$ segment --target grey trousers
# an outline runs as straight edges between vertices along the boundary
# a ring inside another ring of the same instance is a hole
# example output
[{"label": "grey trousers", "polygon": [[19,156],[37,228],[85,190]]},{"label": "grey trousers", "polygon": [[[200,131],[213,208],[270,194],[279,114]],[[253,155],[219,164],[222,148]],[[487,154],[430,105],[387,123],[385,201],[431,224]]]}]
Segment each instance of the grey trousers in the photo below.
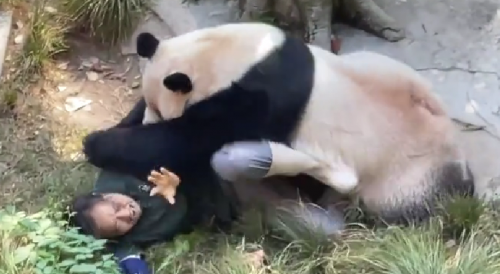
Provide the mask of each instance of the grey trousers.
[{"label": "grey trousers", "polygon": [[268,142],[264,141],[258,142],[259,141],[252,142],[238,142],[226,145],[213,155],[211,162],[213,169],[217,172],[219,176],[225,180],[233,182],[244,181],[257,181],[263,179],[267,175],[272,163],[272,151]]}]

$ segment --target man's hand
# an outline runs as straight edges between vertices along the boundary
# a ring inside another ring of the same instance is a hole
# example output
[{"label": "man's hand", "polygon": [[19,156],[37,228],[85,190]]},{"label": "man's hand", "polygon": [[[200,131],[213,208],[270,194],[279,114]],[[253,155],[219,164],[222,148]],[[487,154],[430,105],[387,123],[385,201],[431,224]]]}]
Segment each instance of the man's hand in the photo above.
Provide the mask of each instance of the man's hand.
[{"label": "man's hand", "polygon": [[151,191],[150,194],[152,196],[158,194],[162,195],[166,199],[167,199],[170,204],[175,204],[175,199],[174,197],[176,193],[176,189],[180,182],[179,177],[173,173],[162,167],[159,172],[155,170],[151,171],[150,175],[148,177],[148,181],[156,185]]}]

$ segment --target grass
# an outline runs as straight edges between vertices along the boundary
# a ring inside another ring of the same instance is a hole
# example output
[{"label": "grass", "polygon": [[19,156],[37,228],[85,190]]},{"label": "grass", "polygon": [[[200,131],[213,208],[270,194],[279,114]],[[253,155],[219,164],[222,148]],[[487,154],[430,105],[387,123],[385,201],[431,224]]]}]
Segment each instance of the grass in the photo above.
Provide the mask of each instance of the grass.
[{"label": "grass", "polygon": [[[12,274],[51,273],[117,273],[116,265],[103,250],[103,242],[79,235],[75,230],[68,229],[60,214],[66,201],[76,192],[90,189],[95,178],[96,170],[83,162],[79,155],[81,137],[85,132],[61,121],[49,113],[40,94],[30,93],[31,87],[37,84],[33,79],[45,80],[45,71],[50,70],[54,56],[67,48],[64,38],[69,26],[69,21],[88,29],[93,36],[104,42],[114,43],[127,37],[148,2],[115,0],[88,1],[62,0],[56,11],[47,12],[47,2],[38,2],[21,18],[27,26],[19,31],[26,36],[22,47],[11,47],[10,52],[15,56],[4,71],[1,93],[2,103],[12,111],[0,115],[0,246],[0,273]],[[163,244],[149,250],[148,258],[156,273],[171,274],[195,273],[200,274],[355,274],[491,274],[500,273],[500,213],[494,205],[485,205],[473,199],[457,198],[442,208],[442,216],[435,218],[428,224],[417,227],[395,227],[370,229],[355,225],[336,237],[330,237],[297,221],[284,212],[271,230],[259,212],[248,212],[232,234],[208,234],[201,231],[176,238],[174,242]],[[259,268],[250,264],[244,254],[263,248],[267,255],[267,263]],[[0,1],[3,7],[23,6],[21,0]]]},{"label": "grass", "polygon": [[29,3],[24,3],[20,0],[9,0],[1,5],[16,8],[21,11],[16,13],[15,19],[24,20],[27,25],[16,35],[22,35],[24,38],[20,48],[10,47],[10,51],[15,51],[15,56],[10,63],[7,63],[6,68],[10,69],[8,73],[3,75],[3,82],[0,90],[1,102],[9,108],[14,108],[18,99],[18,95],[24,92],[29,85],[26,84],[38,81],[39,77],[57,54],[67,50],[67,45],[65,41],[65,35],[68,29],[66,22],[60,14],[52,12],[47,12],[47,1],[34,1],[33,7],[29,8]]},{"label": "grass", "polygon": [[87,32],[94,37],[100,42],[114,45],[129,38],[136,26],[148,10],[151,4],[151,0],[88,0],[84,1],[76,0],[59,0],[60,9],[74,20],[74,26]]},{"label": "grass", "polygon": [[[27,36],[20,55],[17,56],[16,63],[17,71],[24,73],[21,78],[25,79],[33,75],[38,75],[43,72],[43,68],[50,64],[51,60],[58,54],[68,49],[65,39],[65,35],[68,31],[67,22],[62,16],[56,12],[51,12],[48,8],[47,1],[36,1],[34,4],[35,6],[29,16],[27,30]],[[17,77],[21,77],[21,75],[16,75]]]},{"label": "grass", "polygon": [[[484,211],[468,233],[456,238],[449,238],[446,232],[448,224],[444,223],[442,218],[435,218],[427,224],[416,227],[392,227],[373,230],[362,228],[348,230],[339,240],[319,243],[318,239],[313,239],[309,236],[290,241],[276,241],[276,235],[268,235],[257,242],[247,242],[245,237],[233,235],[219,235],[208,237],[198,237],[197,242],[183,246],[178,243],[189,239],[180,240],[176,243],[166,244],[151,251],[150,258],[157,265],[163,265],[158,273],[250,273],[303,274],[312,273],[350,274],[359,273],[382,274],[428,274],[432,273],[447,274],[473,274],[500,273],[500,243],[497,237],[497,229],[484,229],[481,222],[498,227],[498,220],[495,213]],[[245,251],[251,251],[263,247],[267,254],[268,264],[260,268],[255,268],[248,264],[243,255]],[[311,253],[311,240],[315,245],[315,250]],[[290,223],[289,232],[297,225]],[[289,239],[298,235],[295,230]],[[472,205],[477,203],[473,200],[469,200]],[[172,257],[166,259],[167,253]]]}]

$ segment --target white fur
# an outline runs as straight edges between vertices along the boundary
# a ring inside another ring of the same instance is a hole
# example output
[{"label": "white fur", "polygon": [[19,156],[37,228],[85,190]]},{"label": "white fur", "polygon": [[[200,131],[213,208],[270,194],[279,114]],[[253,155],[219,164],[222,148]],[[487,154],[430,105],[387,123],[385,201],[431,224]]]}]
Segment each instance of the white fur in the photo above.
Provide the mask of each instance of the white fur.
[{"label": "white fur", "polygon": [[[342,193],[357,192],[366,204],[376,209],[380,205],[405,203],[421,199],[423,195],[436,181],[432,169],[450,161],[463,161],[454,142],[454,132],[451,121],[445,113],[437,98],[432,94],[431,85],[414,70],[402,63],[382,55],[363,51],[338,56],[310,44],[310,50],[315,59],[315,75],[313,92],[291,148],[273,145],[273,164],[269,175],[307,173]],[[251,23],[247,24],[231,24],[199,30],[161,42],[158,53],[146,67],[143,79],[143,88],[146,101],[157,105],[163,119],[178,117],[182,114],[186,100],[192,103],[202,100],[238,79],[255,63],[259,62],[273,49],[283,44],[284,36],[281,30],[267,25]],[[194,80],[194,91],[187,95],[165,92],[162,82],[163,78],[174,71],[184,72]]]}]

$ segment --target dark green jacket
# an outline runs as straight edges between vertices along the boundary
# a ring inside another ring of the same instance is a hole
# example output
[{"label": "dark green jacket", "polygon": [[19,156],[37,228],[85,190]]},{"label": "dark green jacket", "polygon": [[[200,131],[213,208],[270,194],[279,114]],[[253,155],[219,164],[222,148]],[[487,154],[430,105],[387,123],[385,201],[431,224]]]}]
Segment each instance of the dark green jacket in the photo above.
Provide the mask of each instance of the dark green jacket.
[{"label": "dark green jacket", "polygon": [[110,240],[110,248],[120,257],[135,254],[140,250],[148,247],[153,244],[171,240],[176,235],[189,232],[192,228],[188,219],[188,207],[185,197],[180,193],[176,193],[176,203],[173,205],[169,204],[166,199],[158,195],[150,196],[150,192],[152,185],[132,177],[102,170],[96,182],[94,192],[97,193],[120,193],[131,197],[139,203],[142,209],[142,215],[138,222],[129,233],[121,237]]},{"label": "dark green jacket", "polygon": [[155,244],[172,240],[177,235],[191,232],[198,225],[209,223],[220,229],[227,229],[239,212],[239,205],[230,183],[224,182],[211,170],[194,170],[190,176],[185,177],[177,190],[175,205],[169,204],[167,200],[160,196],[150,196],[151,184],[137,179],[131,176],[102,170],[96,182],[94,192],[99,193],[119,193],[132,197],[141,205],[142,215],[140,219],[130,232],[123,236],[110,241],[110,247],[118,257],[128,256]]}]

